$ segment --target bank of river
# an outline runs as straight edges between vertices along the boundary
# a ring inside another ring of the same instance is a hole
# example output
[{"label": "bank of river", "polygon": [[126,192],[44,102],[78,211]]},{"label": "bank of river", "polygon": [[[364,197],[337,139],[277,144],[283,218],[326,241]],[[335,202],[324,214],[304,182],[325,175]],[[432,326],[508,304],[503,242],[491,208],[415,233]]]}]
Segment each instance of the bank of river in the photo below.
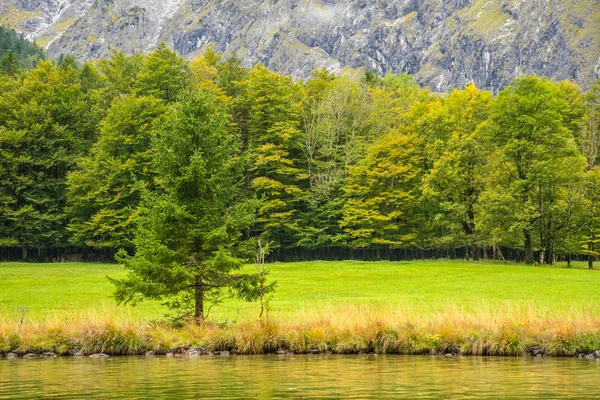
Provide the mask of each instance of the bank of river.
[{"label": "bank of river", "polygon": [[451,398],[478,399],[483,398],[506,399],[597,398],[600,394],[600,360],[565,358],[527,358],[361,355],[352,356],[332,355],[271,355],[267,356],[214,356],[190,358],[166,357],[115,357],[100,359],[80,358],[26,359],[0,360],[0,398],[105,398],[206,398],[237,399],[257,398],[261,399],[290,398],[371,398],[375,399],[410,398]]}]

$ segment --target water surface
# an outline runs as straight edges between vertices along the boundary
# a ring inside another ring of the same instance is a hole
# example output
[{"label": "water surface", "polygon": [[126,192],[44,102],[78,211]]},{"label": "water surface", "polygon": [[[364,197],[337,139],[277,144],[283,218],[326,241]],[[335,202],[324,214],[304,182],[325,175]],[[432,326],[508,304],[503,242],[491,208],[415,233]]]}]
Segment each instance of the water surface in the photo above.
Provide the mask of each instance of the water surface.
[{"label": "water surface", "polygon": [[212,356],[197,358],[136,357],[100,359],[82,359],[64,358],[40,360],[0,360],[0,398],[23,399],[27,398],[112,399],[186,398],[219,399],[375,399],[418,398],[503,399],[600,398],[600,361],[583,359],[550,359],[528,358],[387,356],[375,355],[353,356],[318,355],[310,356],[288,355],[251,357],[233,356]]}]

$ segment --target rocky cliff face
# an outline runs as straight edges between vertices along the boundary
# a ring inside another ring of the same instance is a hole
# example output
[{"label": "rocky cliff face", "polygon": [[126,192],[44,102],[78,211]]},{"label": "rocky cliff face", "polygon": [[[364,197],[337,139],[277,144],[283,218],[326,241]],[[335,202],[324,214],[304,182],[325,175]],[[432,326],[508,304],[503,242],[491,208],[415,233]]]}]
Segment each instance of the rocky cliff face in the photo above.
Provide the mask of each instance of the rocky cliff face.
[{"label": "rocky cliff face", "polygon": [[274,70],[303,78],[313,69],[323,67],[336,72],[358,73],[360,69],[367,68],[380,72],[406,72],[416,75],[419,82],[439,91],[462,86],[473,81],[481,87],[496,91],[516,76],[535,74],[561,79],[572,79],[586,87],[600,75],[600,0],[5,0],[0,7],[0,23],[10,25],[46,47],[51,56],[72,52],[83,60],[106,56],[114,46],[127,52],[149,51],[163,40],[188,59],[200,54],[207,45],[214,43],[217,51],[228,54],[235,52],[249,65],[260,62]]}]

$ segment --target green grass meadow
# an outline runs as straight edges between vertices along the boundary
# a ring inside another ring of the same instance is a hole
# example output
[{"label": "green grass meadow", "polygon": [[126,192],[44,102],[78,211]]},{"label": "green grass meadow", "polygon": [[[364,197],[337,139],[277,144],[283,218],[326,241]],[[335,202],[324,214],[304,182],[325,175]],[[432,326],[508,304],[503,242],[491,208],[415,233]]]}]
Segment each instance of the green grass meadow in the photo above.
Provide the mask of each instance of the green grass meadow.
[{"label": "green grass meadow", "polygon": [[[363,307],[370,310],[387,310],[398,309],[426,317],[452,310],[466,313],[488,309],[497,311],[514,307],[529,307],[549,316],[559,316],[582,312],[600,317],[600,271],[457,261],[376,262],[344,261],[340,262],[276,263],[271,265],[270,279],[277,280],[277,288],[271,303],[271,316],[279,320],[292,322],[307,314],[339,312],[348,307]],[[156,320],[162,317],[165,310],[156,302],[146,302],[134,308],[116,305],[111,296],[113,287],[106,277],[120,278],[126,274],[120,265],[85,263],[43,264],[0,263],[0,318],[6,320],[19,320],[24,312],[26,320],[35,321],[51,316],[61,318],[92,315],[132,321]],[[210,318],[216,321],[239,321],[257,318],[259,311],[259,305],[232,300],[210,311]]]}]

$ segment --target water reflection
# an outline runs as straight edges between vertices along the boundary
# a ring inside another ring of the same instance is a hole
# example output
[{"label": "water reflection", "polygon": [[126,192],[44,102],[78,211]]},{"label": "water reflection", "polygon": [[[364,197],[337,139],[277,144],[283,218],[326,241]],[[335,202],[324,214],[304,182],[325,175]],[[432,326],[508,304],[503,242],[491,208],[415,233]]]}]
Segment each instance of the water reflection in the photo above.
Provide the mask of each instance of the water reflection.
[{"label": "water reflection", "polygon": [[505,399],[593,398],[600,397],[600,362],[593,360],[567,359],[473,358],[378,356],[291,356],[243,357],[239,356],[174,359],[165,357],[92,359],[0,360],[0,398],[63,398],[144,399],[148,398],[267,399],[291,398],[296,399],[337,399],[452,398],[473,399],[486,398]]}]

